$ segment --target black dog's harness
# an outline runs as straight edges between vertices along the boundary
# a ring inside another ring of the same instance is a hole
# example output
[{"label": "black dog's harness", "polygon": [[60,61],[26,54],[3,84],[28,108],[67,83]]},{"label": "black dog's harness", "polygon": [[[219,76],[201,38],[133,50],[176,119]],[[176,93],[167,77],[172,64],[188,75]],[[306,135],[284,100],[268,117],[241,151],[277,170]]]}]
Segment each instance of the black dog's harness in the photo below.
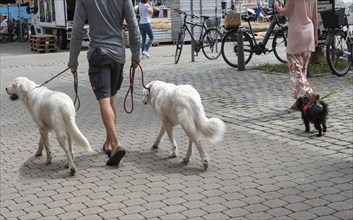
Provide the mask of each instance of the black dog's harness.
[{"label": "black dog's harness", "polygon": [[308,103],[304,105],[303,110],[305,117],[308,117],[307,112],[308,108],[312,106],[314,103]]},{"label": "black dog's harness", "polygon": [[[134,84],[135,70],[137,68],[133,68],[133,66],[131,66],[130,69],[130,85],[124,100],[124,108],[125,112],[129,114],[133,112],[134,105],[133,100],[133,88]],[[144,89],[146,89],[150,94],[151,87],[146,87],[144,83],[144,74],[142,68],[140,64],[138,64],[139,69],[140,69],[142,81],[142,85]],[[127,110],[126,105],[126,101],[129,93],[131,93],[131,110],[129,111]]]}]

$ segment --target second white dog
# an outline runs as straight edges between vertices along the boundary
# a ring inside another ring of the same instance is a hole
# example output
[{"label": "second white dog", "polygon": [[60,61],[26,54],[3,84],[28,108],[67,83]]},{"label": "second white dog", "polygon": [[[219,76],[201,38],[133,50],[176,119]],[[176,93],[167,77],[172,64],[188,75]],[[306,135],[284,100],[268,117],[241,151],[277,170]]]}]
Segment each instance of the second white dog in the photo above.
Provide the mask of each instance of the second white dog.
[{"label": "second white dog", "polygon": [[23,104],[26,106],[39,129],[40,137],[38,149],[35,156],[41,156],[44,146],[45,148],[47,157],[46,160],[47,165],[51,163],[52,159],[49,143],[49,132],[53,130],[56,134],[59,144],[65,152],[67,159],[70,175],[75,175],[76,169],[73,160],[73,152],[72,145],[74,143],[82,147],[88,151],[92,151],[90,144],[85,137],[80,131],[75,122],[75,108],[73,102],[69,96],[59,91],[52,91],[44,87],[39,87],[37,84],[25,77],[19,77],[14,80],[12,84],[6,88],[6,92],[10,95],[10,99],[14,101],[18,99],[22,100]]},{"label": "second white dog", "polygon": [[178,157],[178,150],[176,142],[173,135],[173,128],[179,123],[189,138],[189,145],[186,154],[183,159],[184,164],[189,162],[192,154],[192,143],[195,144],[200,154],[201,160],[205,169],[207,169],[209,163],[207,154],[206,154],[199,138],[201,136],[212,141],[218,141],[222,139],[225,131],[225,126],[224,122],[217,118],[208,118],[206,117],[199,93],[190,85],[176,85],[159,81],[153,81],[146,86],[148,89],[144,89],[143,94],[143,104],[150,104],[154,109],[156,114],[163,123],[158,136],[152,148],[157,148],[165,132],[166,131],[172,146],[170,157]]}]

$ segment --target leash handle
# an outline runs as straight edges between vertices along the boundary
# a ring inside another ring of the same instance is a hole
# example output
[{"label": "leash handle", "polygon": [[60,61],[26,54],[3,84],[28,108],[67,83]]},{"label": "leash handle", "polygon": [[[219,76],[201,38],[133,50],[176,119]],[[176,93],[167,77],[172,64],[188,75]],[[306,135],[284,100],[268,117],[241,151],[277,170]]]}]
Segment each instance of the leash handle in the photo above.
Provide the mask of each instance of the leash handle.
[{"label": "leash handle", "polygon": [[78,105],[76,109],[76,113],[79,110],[80,106],[80,100],[78,94],[78,76],[77,71],[73,74],[74,80],[74,87],[75,95],[74,104],[75,106],[77,101]]},{"label": "leash handle", "polygon": [[[131,64],[130,69],[130,83],[129,88],[126,95],[124,99],[124,109],[126,113],[131,114],[133,111],[134,107],[133,94],[134,80],[135,76],[135,72],[136,68],[134,68]],[[141,73],[142,83],[143,88],[148,89],[146,90],[150,91],[150,88],[146,87],[144,83],[144,75],[143,70],[140,64],[137,64],[139,68]],[[126,105],[127,98],[129,94],[130,92],[131,94],[131,110],[127,110]]]}]

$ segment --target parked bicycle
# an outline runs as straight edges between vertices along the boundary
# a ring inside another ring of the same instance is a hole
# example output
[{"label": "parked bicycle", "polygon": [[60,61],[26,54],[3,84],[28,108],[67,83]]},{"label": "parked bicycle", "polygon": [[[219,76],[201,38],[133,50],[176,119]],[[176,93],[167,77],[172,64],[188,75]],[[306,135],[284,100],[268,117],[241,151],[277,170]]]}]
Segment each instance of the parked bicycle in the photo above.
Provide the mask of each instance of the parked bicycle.
[{"label": "parked bicycle", "polygon": [[29,38],[29,37],[28,20],[22,18],[17,20],[15,25],[14,28],[13,33],[13,37],[15,40],[20,39],[20,28],[22,25],[22,33],[23,41],[27,41]]},{"label": "parked bicycle", "polygon": [[[187,31],[191,38],[191,43],[193,48],[197,55],[201,49],[203,53],[208,59],[213,60],[217,59],[221,53],[221,46],[222,36],[220,31],[216,28],[207,26],[206,21],[211,17],[207,16],[197,16],[188,14],[178,9],[174,9],[175,11],[184,16],[182,25],[178,34],[176,45],[175,60],[174,60],[176,65],[180,58],[184,43],[185,43],[185,32]],[[188,25],[191,25],[191,28],[200,27],[201,31],[198,39],[196,39],[194,35],[189,28]],[[188,17],[199,19],[201,19],[201,23],[187,21]]]},{"label": "parked bicycle", "polygon": [[[262,41],[258,43],[255,38],[256,34],[254,34],[250,21],[257,19],[252,15],[244,16],[240,19],[248,23],[248,29],[244,27],[238,27],[243,29],[243,39],[244,57],[244,61],[245,65],[250,61],[254,53],[257,55],[265,54],[269,53],[273,51],[277,59],[282,63],[286,63],[286,49],[287,43],[288,27],[286,24],[286,17],[280,14],[274,13],[272,17],[270,25]],[[233,67],[238,67],[238,47],[237,38],[238,28],[235,28],[227,33],[223,38],[221,48],[222,56],[225,62],[229,65]],[[274,35],[271,48],[267,48],[266,46],[271,36]],[[274,27],[278,26],[278,28]]]},{"label": "parked bicycle", "polygon": [[22,22],[22,31],[23,41],[27,41],[29,37],[28,22],[27,18],[22,21],[19,18],[18,20],[10,19],[8,22],[8,31],[9,31],[8,35],[11,41],[15,41],[19,39],[20,37],[20,22]]},{"label": "parked bicycle", "polygon": [[328,65],[332,73],[340,77],[346,75],[350,69],[352,65],[353,61],[353,36],[350,29],[348,22],[347,14],[345,14],[345,8],[340,8],[333,10],[329,10],[320,12],[322,17],[325,28],[332,28],[333,31],[328,37],[325,44],[326,48],[326,57]]}]

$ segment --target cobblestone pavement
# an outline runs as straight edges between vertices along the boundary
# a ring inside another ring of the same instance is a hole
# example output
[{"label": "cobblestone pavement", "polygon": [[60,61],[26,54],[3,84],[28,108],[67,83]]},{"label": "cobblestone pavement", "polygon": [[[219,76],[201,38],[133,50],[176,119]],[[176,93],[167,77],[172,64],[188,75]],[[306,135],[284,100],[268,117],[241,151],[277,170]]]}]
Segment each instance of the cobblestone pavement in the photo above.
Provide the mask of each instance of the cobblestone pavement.
[{"label": "cobblestone pavement", "polygon": [[[196,62],[190,62],[190,47],[186,46],[179,65],[173,65],[174,47],[170,45],[151,48],[152,59],[142,61],[146,82],[157,79],[177,84],[190,83],[198,90],[202,98],[206,113],[210,117],[218,117],[226,122],[227,130],[224,140],[215,144],[205,141],[201,141],[210,157],[210,164],[207,171],[203,170],[197,150],[188,165],[182,164],[180,158],[168,159],[170,144],[167,138],[161,143],[159,150],[152,150],[151,147],[161,125],[151,108],[140,103],[142,87],[140,74],[136,72],[134,102],[134,111],[130,115],[124,112],[123,102],[128,86],[128,64],[125,68],[125,79],[122,89],[118,94],[118,133],[128,152],[118,168],[104,166],[107,158],[101,150],[105,137],[98,106],[88,82],[86,52],[81,52],[79,72],[79,94],[81,105],[76,117],[77,124],[90,142],[95,152],[89,154],[75,147],[76,176],[70,177],[64,165],[66,161],[63,151],[58,145],[54,135],[51,139],[53,162],[49,165],[44,164],[45,158],[34,157],[39,138],[38,130],[21,102],[11,102],[4,89],[15,77],[26,76],[40,84],[66,68],[68,52],[38,54],[30,52],[26,43],[0,44],[1,54],[1,200],[0,219],[167,219],[329,219],[353,219],[353,163],[353,90],[350,84],[353,80],[353,73],[341,78],[328,74],[322,76],[309,78],[314,90],[323,96],[339,88],[338,92],[326,98],[330,111],[327,124],[329,129],[322,138],[315,137],[316,131],[305,133],[299,112],[288,110],[293,101],[290,97],[289,79],[286,74],[270,74],[247,70],[239,72],[225,64],[222,58],[215,61],[206,60],[202,54],[195,58]],[[66,73],[46,85],[49,89],[63,91],[74,98],[72,74]],[[186,152],[187,140],[181,129],[177,126],[175,133],[181,156]],[[249,66],[265,62],[275,62],[271,54],[266,56],[254,57]],[[127,108],[131,109],[131,102],[127,102]]]}]

